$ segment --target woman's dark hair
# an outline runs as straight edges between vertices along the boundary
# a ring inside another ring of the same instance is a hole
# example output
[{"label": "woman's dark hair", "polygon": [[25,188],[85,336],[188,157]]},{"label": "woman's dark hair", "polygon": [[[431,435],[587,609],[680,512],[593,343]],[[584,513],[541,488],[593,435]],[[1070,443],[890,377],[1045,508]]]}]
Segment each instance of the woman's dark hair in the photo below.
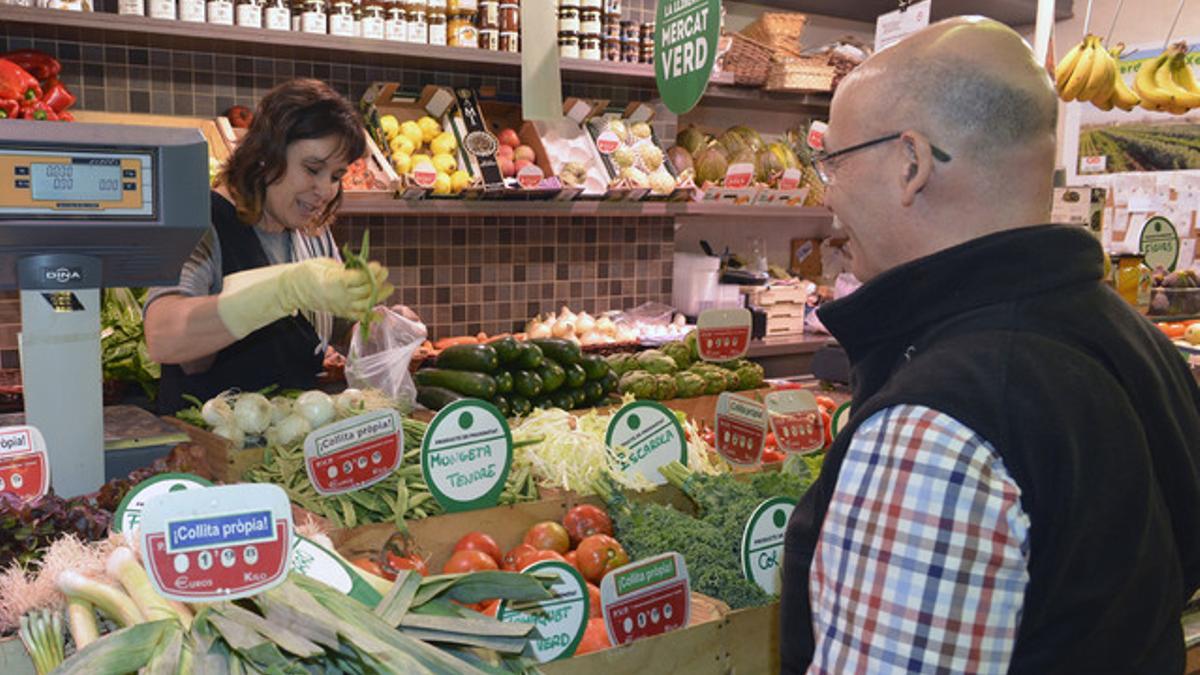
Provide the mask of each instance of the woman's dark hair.
[{"label": "woman's dark hair", "polygon": [[[361,116],[348,101],[322,81],[311,79],[296,79],[276,86],[259,103],[249,130],[225,165],[219,177],[219,183],[226,186],[234,200],[239,219],[246,224],[257,224],[262,216],[267,187],[284,177],[287,167],[287,149],[295,141],[337,136],[342,156],[352,162],[362,157],[367,150]],[[328,225],[342,200],[342,189],[339,184],[337,195],[324,209],[319,225]]]}]

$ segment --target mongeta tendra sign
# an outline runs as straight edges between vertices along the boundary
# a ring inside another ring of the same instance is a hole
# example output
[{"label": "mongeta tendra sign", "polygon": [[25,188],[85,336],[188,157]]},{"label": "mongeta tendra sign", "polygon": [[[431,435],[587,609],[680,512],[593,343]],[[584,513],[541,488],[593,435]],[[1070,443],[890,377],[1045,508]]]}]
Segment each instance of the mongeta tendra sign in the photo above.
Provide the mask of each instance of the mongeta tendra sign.
[{"label": "mongeta tendra sign", "polygon": [[692,109],[704,94],[715,62],[721,19],[721,0],[661,0],[657,3],[655,29],[655,68],[657,88],[667,108],[677,114],[683,114]]}]

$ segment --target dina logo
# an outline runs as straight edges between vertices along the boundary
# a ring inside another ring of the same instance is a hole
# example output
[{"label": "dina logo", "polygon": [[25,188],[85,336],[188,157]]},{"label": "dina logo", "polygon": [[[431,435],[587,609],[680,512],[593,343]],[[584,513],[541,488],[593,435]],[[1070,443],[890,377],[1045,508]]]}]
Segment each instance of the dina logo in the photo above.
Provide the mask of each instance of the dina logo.
[{"label": "dina logo", "polygon": [[46,281],[54,281],[63,284],[75,281],[81,281],[83,277],[81,269],[77,268],[60,267],[58,268],[44,268],[43,273]]}]

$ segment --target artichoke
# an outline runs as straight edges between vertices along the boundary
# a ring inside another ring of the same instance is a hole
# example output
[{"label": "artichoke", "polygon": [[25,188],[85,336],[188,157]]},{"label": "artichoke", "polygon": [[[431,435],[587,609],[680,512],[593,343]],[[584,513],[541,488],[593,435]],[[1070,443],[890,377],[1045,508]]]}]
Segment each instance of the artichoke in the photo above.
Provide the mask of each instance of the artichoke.
[{"label": "artichoke", "polygon": [[642,369],[650,373],[657,374],[672,374],[678,369],[675,360],[661,351],[656,349],[652,349],[639,353],[636,358],[637,366]]},{"label": "artichoke", "polygon": [[662,352],[673,359],[680,370],[686,369],[690,367],[694,360],[691,349],[684,341],[676,341],[664,345],[661,349]]},{"label": "artichoke", "polygon": [[606,358],[611,370],[618,375],[622,375],[632,370],[636,369],[637,365],[634,359],[634,355],[626,352],[621,352],[612,354]]},{"label": "artichoke", "polygon": [[677,392],[676,377],[671,374],[661,374],[653,376],[655,385],[655,393],[653,397],[656,400],[668,400],[676,398]]},{"label": "artichoke", "polygon": [[657,389],[657,383],[654,375],[644,371],[630,371],[621,377],[618,386],[618,391],[623,394],[630,394],[639,399],[654,399]]},{"label": "artichoke", "polygon": [[679,398],[689,398],[702,395],[707,387],[707,383],[704,377],[694,372],[680,372],[675,375],[676,395]]},{"label": "artichoke", "polygon": [[739,382],[738,387],[740,390],[753,389],[761,386],[764,379],[764,369],[758,364],[749,362],[735,370]]}]

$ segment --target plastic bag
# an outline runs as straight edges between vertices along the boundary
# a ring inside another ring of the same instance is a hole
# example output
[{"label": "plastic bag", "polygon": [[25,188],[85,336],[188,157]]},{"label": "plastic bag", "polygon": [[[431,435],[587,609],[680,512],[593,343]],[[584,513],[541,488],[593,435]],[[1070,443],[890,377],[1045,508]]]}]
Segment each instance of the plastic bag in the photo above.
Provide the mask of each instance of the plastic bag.
[{"label": "plastic bag", "polygon": [[375,310],[379,317],[372,325],[365,345],[358,324],[354,326],[345,372],[347,382],[350,387],[379,389],[407,409],[414,405],[416,397],[416,388],[409,372],[409,365],[413,356],[427,336],[427,330],[423,323],[410,320],[388,308],[380,307]]}]

